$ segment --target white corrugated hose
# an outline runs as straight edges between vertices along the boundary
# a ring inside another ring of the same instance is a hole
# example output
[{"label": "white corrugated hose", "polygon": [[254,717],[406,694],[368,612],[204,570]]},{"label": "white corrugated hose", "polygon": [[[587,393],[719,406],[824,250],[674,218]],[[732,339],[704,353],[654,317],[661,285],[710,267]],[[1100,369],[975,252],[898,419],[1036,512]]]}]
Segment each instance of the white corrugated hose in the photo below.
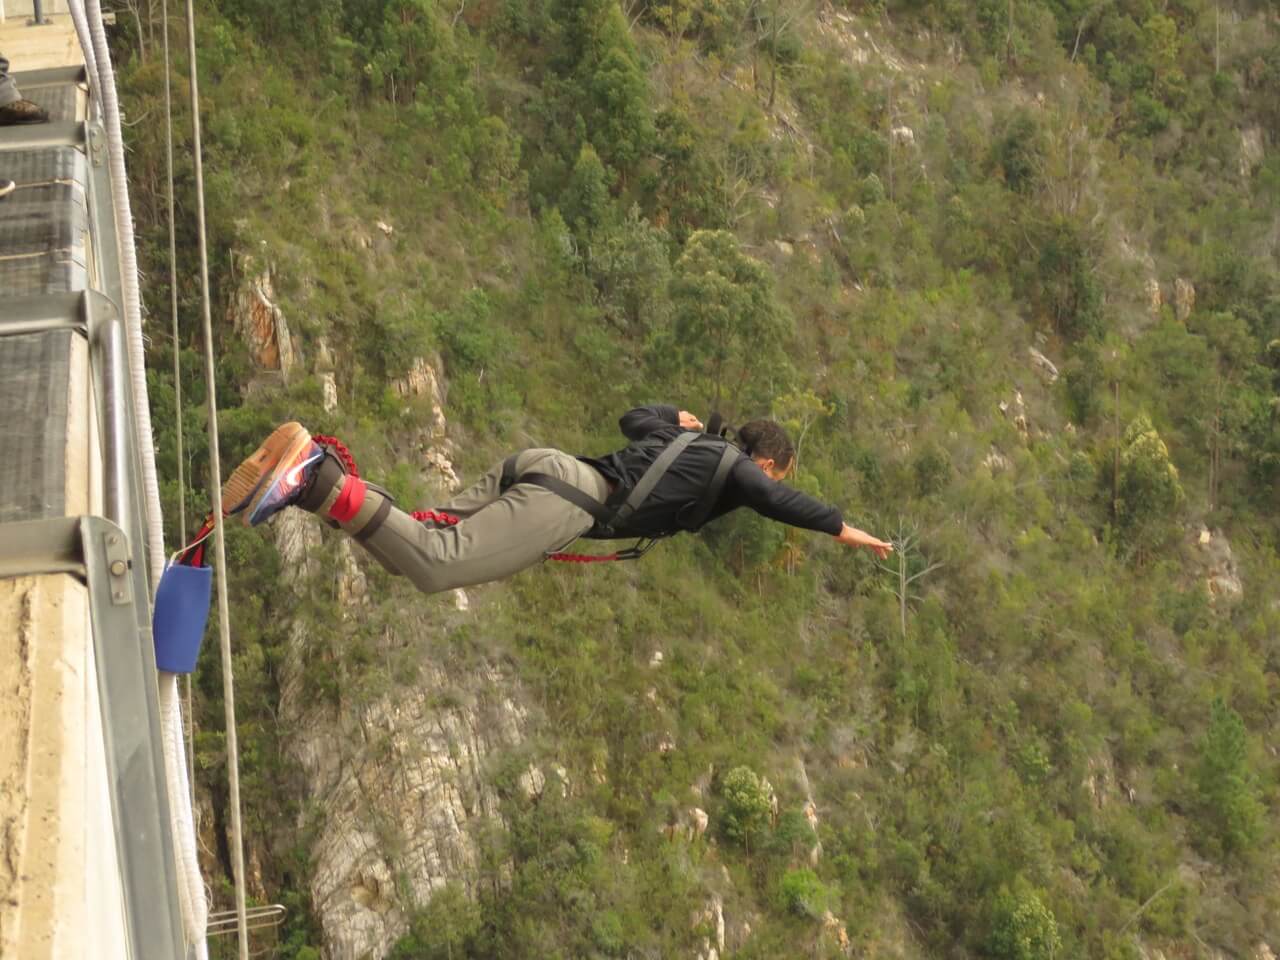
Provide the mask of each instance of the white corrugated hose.
[{"label": "white corrugated hose", "polygon": [[[165,555],[152,430],[146,384],[139,284],[119,111],[112,65],[98,0],[71,0],[69,5],[103,109],[122,274],[126,338],[147,513],[147,535],[152,585],[158,584],[163,571]],[[197,960],[207,959],[206,929],[208,909],[204,882],[198,867],[194,820],[184,752],[182,717],[176,675],[162,672],[159,676],[160,721],[177,865],[180,903],[187,941]]]}]

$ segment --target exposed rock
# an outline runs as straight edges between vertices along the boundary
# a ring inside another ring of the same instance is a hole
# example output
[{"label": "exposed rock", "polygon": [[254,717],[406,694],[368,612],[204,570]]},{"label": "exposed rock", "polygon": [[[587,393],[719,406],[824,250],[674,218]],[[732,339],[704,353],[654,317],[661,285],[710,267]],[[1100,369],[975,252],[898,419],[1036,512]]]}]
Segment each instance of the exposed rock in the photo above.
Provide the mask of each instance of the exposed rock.
[{"label": "exposed rock", "polygon": [[689,811],[692,827],[693,834],[692,839],[697,839],[702,837],[706,832],[709,822],[708,814],[700,808],[694,807]]},{"label": "exposed rock", "polygon": [[233,328],[247,343],[254,363],[261,369],[281,371],[286,380],[295,363],[295,356],[289,331],[283,313],[275,303],[275,296],[269,268],[264,267],[260,271],[253,256],[244,255],[239,262],[244,278],[227,308],[227,320]]},{"label": "exposed rock", "polygon": [[823,916],[823,938],[829,940],[846,955],[851,954],[852,946],[845,923],[834,916],[828,909]]},{"label": "exposed rock", "polygon": [[771,242],[773,247],[780,255],[789,258],[794,255],[794,246],[789,242],[782,240],[776,240]]},{"label": "exposed rock", "polygon": [[518,776],[518,784],[527,799],[534,800],[541,797],[545,788],[545,776],[537,766],[530,764],[528,768]]},{"label": "exposed rock", "polygon": [[1196,300],[1196,290],[1192,283],[1182,278],[1176,278],[1174,288],[1174,299],[1175,315],[1180,322],[1185,322],[1194,309]]},{"label": "exposed rock", "polygon": [[663,755],[671,753],[677,748],[673,738],[670,734],[666,734],[659,741],[657,747],[658,752]]},{"label": "exposed rock", "polygon": [[566,768],[562,764],[554,763],[551,768],[559,781],[561,789],[561,794],[562,798],[567,798],[570,788],[571,782]]},{"label": "exposed rock", "polygon": [[1240,139],[1239,172],[1242,177],[1250,177],[1263,162],[1265,155],[1265,144],[1262,128],[1255,126],[1240,131]]},{"label": "exposed rock", "polygon": [[375,224],[378,229],[385,235],[389,237],[394,233],[394,227],[387,223],[381,220],[377,220]]},{"label": "exposed rock", "polygon": [[803,813],[811,828],[816,832],[819,824],[816,805],[814,801],[810,798],[805,803],[803,807]]},{"label": "exposed rock", "polygon": [[702,909],[693,912],[691,925],[695,928],[705,926],[710,928],[711,935],[704,939],[703,948],[698,955],[706,960],[710,960],[724,953],[726,940],[725,933],[725,922],[723,912],[723,898],[718,894],[712,894]]},{"label": "exposed rock", "polygon": [[912,129],[906,126],[900,126],[892,128],[891,133],[892,141],[896,144],[900,144],[909,146],[913,146],[915,142],[914,133]]},{"label": "exposed rock", "polygon": [[335,376],[333,372],[324,372],[319,375],[322,389],[322,401],[323,409],[327,412],[332,412],[338,408],[338,394]]},{"label": "exposed rock", "polygon": [[1255,949],[1254,956],[1254,960],[1276,960],[1276,956],[1271,947],[1266,942],[1260,942]]},{"label": "exposed rock", "polygon": [[808,861],[811,866],[816,868],[820,862],[823,850],[821,842],[817,837],[819,822],[816,805],[810,797],[804,805],[803,812],[814,834],[814,842],[808,853]]},{"label": "exposed rock", "polygon": [[652,654],[648,665],[652,668],[660,667],[664,661],[664,656],[663,652],[659,650],[655,650]]},{"label": "exposed rock", "polygon": [[433,479],[438,487],[445,492],[452,492],[458,490],[461,485],[460,479],[456,473],[446,447],[442,446],[433,446],[427,448],[422,455],[424,465],[427,469],[429,479]]},{"label": "exposed rock", "polygon": [[1059,372],[1055,365],[1040,351],[1034,347],[1028,347],[1028,353],[1035,369],[1052,385],[1059,377]]},{"label": "exposed rock", "polygon": [[419,439],[424,466],[444,493],[455,491],[461,484],[452,464],[452,447],[447,438],[447,424],[443,410],[443,394],[440,378],[436,372],[436,366],[426,358],[417,357],[404,377],[392,381],[391,386],[398,395],[405,398],[422,397],[429,401],[431,408],[431,423]]},{"label": "exposed rock", "polygon": [[366,577],[358,565],[354,556],[351,539],[343,538],[338,541],[339,567],[336,574],[337,582],[337,595],[344,619],[350,619],[357,616],[355,608],[368,605],[368,586]]},{"label": "exposed rock", "polygon": [[1158,315],[1163,305],[1163,297],[1160,285],[1157,279],[1153,277],[1149,277],[1145,283],[1145,289],[1148,312],[1153,316]]},{"label": "exposed rock", "polygon": [[1243,585],[1239,573],[1238,564],[1226,536],[1219,530],[1211,531],[1202,527],[1195,538],[1211,603],[1232,605],[1243,599]]},{"label": "exposed rock", "polygon": [[1024,438],[1029,434],[1029,425],[1025,410],[1025,402],[1020,391],[1015,390],[1013,402],[1001,400],[998,404],[998,408],[1002,414],[1011,419],[1015,427]]},{"label": "exposed rock", "polygon": [[[281,676],[280,720],[293,734],[288,747],[304,774],[306,807],[317,817],[310,891],[329,959],[347,960],[384,955],[408,927],[410,914],[449,880],[472,885],[480,864],[474,829],[499,815],[499,799],[482,774],[493,751],[521,742],[527,717],[515,701],[517,681],[491,664],[452,675],[429,659],[422,660],[412,685],[395,685],[363,702],[338,704],[314,693],[315,661],[329,655],[325,646],[317,647],[306,623],[292,624]],[[272,522],[281,563],[283,587],[303,595],[313,580],[326,574],[320,526],[302,511],[286,511]],[[359,603],[365,581],[354,561],[340,566],[338,594]],[[381,641],[389,648],[405,646],[412,639],[388,629]],[[340,670],[337,662],[320,667]]]},{"label": "exposed rock", "polygon": [[1095,806],[1101,809],[1115,796],[1115,776],[1112,761],[1109,755],[1104,755],[1090,757],[1087,762],[1086,776],[1082,785],[1089,794]]},{"label": "exposed rock", "polygon": [[391,386],[400,397],[426,397],[430,402],[432,410],[432,427],[443,437],[446,426],[443,410],[443,394],[435,367],[426,357],[416,357],[404,377],[392,381]]},{"label": "exposed rock", "polygon": [[1011,469],[1012,465],[1011,461],[996,449],[992,448],[982,462],[993,475]]},{"label": "exposed rock", "polygon": [[315,369],[319,371],[326,371],[333,370],[336,365],[332,351],[326,337],[319,337],[316,342]]}]

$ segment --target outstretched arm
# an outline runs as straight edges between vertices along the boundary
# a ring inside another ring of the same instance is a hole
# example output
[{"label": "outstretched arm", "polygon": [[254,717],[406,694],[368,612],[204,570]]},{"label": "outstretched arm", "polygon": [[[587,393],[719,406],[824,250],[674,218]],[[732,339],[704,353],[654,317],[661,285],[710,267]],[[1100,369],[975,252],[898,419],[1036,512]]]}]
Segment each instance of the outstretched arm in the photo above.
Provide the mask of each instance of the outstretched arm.
[{"label": "outstretched arm", "polygon": [[881,560],[886,559],[894,549],[892,544],[881,540],[861,530],[844,523],[841,532],[835,536],[836,541],[851,547],[867,547]]},{"label": "outstretched arm", "polygon": [[830,534],[840,543],[848,546],[869,548],[882,560],[894,549],[892,545],[845,523],[837,509],[765,475],[758,465],[744,458],[735,466],[733,478],[747,505],[762,515],[787,524]]}]

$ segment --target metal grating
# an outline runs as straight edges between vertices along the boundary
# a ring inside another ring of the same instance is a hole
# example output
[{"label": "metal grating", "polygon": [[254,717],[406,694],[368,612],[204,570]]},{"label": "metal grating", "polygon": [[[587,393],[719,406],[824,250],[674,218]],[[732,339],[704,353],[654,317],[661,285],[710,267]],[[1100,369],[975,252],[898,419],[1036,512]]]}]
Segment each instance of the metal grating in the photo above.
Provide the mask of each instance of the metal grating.
[{"label": "metal grating", "polygon": [[36,103],[48,112],[50,121],[56,122],[77,120],[77,98],[78,90],[76,86],[64,83],[34,86],[26,84],[21,85],[21,92],[24,97]]},{"label": "metal grating", "polygon": [[71,343],[72,331],[60,330],[35,334],[0,337],[0,469],[0,523],[64,516],[65,508],[65,466]]},{"label": "metal grating", "polygon": [[20,296],[49,293],[64,293],[86,288],[86,241],[88,229],[86,190],[87,165],[84,155],[70,146],[0,152],[4,174],[18,183],[18,189],[2,202],[0,221],[0,296]]}]

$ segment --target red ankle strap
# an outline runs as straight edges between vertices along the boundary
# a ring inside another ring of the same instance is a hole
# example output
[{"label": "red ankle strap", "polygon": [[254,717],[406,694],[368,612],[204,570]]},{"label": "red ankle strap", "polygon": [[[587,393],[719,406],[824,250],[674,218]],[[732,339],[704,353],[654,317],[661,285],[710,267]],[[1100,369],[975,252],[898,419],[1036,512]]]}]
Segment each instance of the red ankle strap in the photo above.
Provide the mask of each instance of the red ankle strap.
[{"label": "red ankle strap", "polygon": [[349,474],[344,480],[342,489],[328,513],[328,518],[343,523],[351,521],[359,511],[365,501],[367,490],[367,483],[354,474]]}]

